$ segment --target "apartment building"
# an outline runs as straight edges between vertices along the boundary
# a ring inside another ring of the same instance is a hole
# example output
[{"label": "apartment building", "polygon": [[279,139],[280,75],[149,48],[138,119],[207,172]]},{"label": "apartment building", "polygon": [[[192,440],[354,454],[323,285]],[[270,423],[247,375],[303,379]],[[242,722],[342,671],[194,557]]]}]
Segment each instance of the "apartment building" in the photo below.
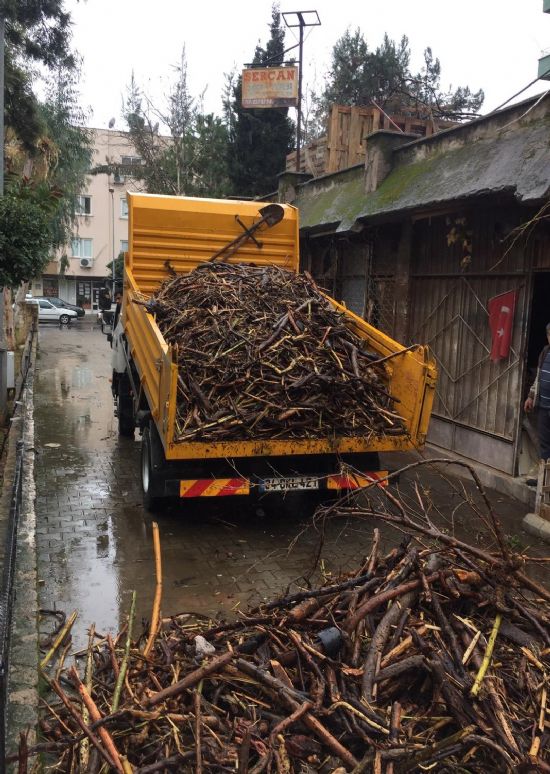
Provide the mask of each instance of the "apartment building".
[{"label": "apartment building", "polygon": [[[110,286],[113,278],[108,264],[128,247],[128,213],[126,191],[131,190],[141,190],[140,181],[128,176],[104,173],[88,176],[86,188],[77,199],[78,215],[72,241],[49,262],[42,276],[32,282],[32,295],[58,296],[69,302],[78,304],[89,311],[97,309],[98,292],[108,282]],[[127,133],[110,129],[92,129],[94,142],[92,168],[107,164],[113,167],[121,163],[125,167],[141,164]]]}]

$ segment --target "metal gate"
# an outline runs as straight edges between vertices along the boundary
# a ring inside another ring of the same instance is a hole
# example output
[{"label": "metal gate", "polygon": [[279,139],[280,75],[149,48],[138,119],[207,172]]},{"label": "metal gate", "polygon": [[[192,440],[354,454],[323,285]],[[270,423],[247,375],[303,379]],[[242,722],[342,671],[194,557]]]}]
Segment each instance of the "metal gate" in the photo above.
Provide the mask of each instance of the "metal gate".
[{"label": "metal gate", "polygon": [[348,240],[329,238],[324,240],[319,239],[302,249],[302,266],[310,271],[317,283],[338,301],[343,301],[349,309],[390,336],[394,335],[396,317],[394,264],[391,260],[377,261],[374,252],[372,242],[365,240]]},{"label": "metal gate", "polygon": [[[508,473],[514,474],[515,446],[520,418],[522,363],[520,352],[527,311],[525,287],[521,285],[522,276],[436,276],[412,277],[411,340],[429,345],[438,363],[438,382],[429,439],[439,445]],[[513,289],[519,290],[515,315],[511,350],[507,358],[495,363],[490,360],[491,338],[487,305],[491,297]]]}]

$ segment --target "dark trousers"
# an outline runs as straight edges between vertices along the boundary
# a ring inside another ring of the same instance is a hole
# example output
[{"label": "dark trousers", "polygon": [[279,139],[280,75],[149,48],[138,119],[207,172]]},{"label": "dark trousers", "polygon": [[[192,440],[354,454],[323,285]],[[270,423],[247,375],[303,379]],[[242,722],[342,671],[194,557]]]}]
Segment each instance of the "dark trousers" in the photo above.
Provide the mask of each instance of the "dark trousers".
[{"label": "dark trousers", "polygon": [[550,409],[544,408],[538,408],[537,425],[540,448],[540,458],[546,461],[550,458]]}]

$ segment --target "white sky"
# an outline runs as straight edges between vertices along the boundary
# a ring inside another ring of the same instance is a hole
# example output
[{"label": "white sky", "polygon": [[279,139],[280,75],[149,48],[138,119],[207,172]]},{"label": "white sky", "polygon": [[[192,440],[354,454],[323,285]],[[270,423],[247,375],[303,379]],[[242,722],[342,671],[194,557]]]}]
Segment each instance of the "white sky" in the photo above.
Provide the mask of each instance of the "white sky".
[{"label": "white sky", "polygon": [[[197,96],[206,88],[204,109],[220,114],[224,74],[251,61],[256,43],[268,40],[272,0],[107,0],[65,0],[65,8],[71,12],[74,24],[74,45],[83,57],[82,105],[91,109],[90,126],[105,127],[112,117],[116,117],[116,128],[124,128],[121,116],[122,96],[133,68],[138,83],[158,101],[167,90],[167,84],[173,75],[172,65],[179,60],[182,45],[186,46],[190,91]],[[483,112],[492,110],[535,78],[541,51],[550,48],[550,14],[542,13],[542,0],[367,0],[280,0],[281,11],[317,9],[322,26],[307,29],[304,50],[304,92],[311,87],[321,90],[330,60],[332,46],[348,27],[362,29],[371,49],[379,45],[385,32],[395,39],[407,34],[412,50],[412,70],[420,69],[424,47],[430,45],[442,64],[442,87],[468,85],[473,91],[483,87],[486,95]],[[521,99],[550,87],[550,81],[538,81]],[[287,47],[298,41],[289,29],[286,38]]]}]

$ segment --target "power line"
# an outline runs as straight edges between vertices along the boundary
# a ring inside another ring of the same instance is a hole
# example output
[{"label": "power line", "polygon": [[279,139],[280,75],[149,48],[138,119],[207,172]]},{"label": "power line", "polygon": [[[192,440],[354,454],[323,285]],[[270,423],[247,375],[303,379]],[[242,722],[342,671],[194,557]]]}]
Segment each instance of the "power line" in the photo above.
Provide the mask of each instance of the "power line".
[{"label": "power line", "polygon": [[515,98],[520,95],[532,86],[539,80],[543,79],[550,74],[550,69],[539,76],[513,95],[500,105],[489,113],[486,115],[490,115],[495,112],[501,109],[505,106]]}]

